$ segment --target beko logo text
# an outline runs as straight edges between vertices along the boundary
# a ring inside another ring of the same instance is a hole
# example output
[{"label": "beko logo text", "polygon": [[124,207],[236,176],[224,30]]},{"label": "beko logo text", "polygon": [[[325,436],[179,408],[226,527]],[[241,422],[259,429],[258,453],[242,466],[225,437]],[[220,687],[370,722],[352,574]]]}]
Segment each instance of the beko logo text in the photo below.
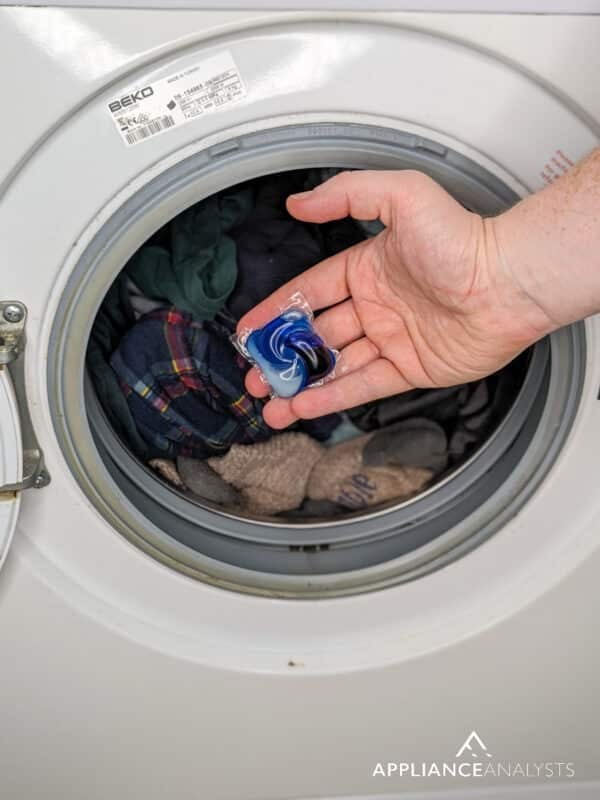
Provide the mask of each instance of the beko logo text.
[{"label": "beko logo text", "polygon": [[151,86],[147,86],[130,94],[124,96],[119,99],[109,103],[109,108],[111,112],[119,111],[120,110],[153,95],[154,91]]},{"label": "beko logo text", "polygon": [[540,779],[575,778],[575,764],[571,762],[541,761],[496,761],[482,739],[476,731],[472,731],[458,751],[453,761],[447,762],[378,762],[372,770],[372,777],[380,776],[389,778],[393,776],[416,778],[449,777],[475,778],[484,777],[535,778]]}]

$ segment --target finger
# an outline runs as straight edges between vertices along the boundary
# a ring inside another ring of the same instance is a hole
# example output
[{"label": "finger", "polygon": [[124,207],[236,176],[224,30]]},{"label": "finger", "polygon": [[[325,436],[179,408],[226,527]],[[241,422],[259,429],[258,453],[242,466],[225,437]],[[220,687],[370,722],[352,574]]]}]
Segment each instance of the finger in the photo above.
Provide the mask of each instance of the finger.
[{"label": "finger", "polygon": [[368,338],[364,337],[352,343],[342,350],[337,361],[335,369],[336,379],[363,368],[380,357],[380,351]]},{"label": "finger", "polygon": [[287,427],[297,421],[298,419],[293,410],[291,400],[282,398],[274,398],[266,404],[263,410],[263,417],[266,423],[273,429],[282,429]]},{"label": "finger", "polygon": [[[379,350],[364,336],[363,338],[352,343],[341,352],[336,366],[337,380],[342,376],[363,368],[379,358]],[[263,417],[270,427],[278,429],[286,427],[298,420],[298,416],[295,412],[292,399],[275,398],[268,402],[263,411]],[[270,392],[255,367],[246,375],[246,387],[251,394],[257,397],[264,397]],[[310,392],[315,392],[321,387],[314,387]]]},{"label": "finger", "polygon": [[254,367],[247,372],[245,379],[245,385],[248,392],[255,397],[259,398],[267,396],[269,392],[269,388],[265,381],[261,377],[258,368]]},{"label": "finger", "polygon": [[326,344],[331,347],[342,348],[363,335],[363,329],[357,314],[352,300],[348,300],[322,313],[315,321],[314,327]]},{"label": "finger", "polygon": [[252,329],[261,327],[281,313],[296,292],[301,292],[311,308],[315,310],[337,304],[346,299],[350,295],[346,280],[347,250],[342,252],[323,261],[299,275],[284,285],[242,317],[238,323],[236,330],[240,331],[244,328]]},{"label": "finger", "polygon": [[[390,224],[393,207],[408,197],[414,180],[415,172],[410,170],[385,171],[357,170],[338,174],[311,191],[289,196],[287,200],[288,211],[299,220],[321,223],[350,216],[356,219],[366,220],[381,219],[386,226]],[[419,174],[419,181],[428,178]]]},{"label": "finger", "polygon": [[378,358],[362,368],[328,382],[321,386],[305,390],[291,400],[288,414],[289,418],[310,419],[349,408],[378,399],[406,391],[413,388],[387,359]]}]

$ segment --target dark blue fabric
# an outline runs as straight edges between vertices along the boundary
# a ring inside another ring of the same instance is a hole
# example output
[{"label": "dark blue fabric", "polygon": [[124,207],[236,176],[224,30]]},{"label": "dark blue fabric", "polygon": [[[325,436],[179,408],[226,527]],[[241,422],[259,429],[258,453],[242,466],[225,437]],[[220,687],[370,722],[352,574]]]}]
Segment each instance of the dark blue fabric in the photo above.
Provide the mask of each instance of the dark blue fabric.
[{"label": "dark blue fabric", "polygon": [[302,190],[304,181],[304,171],[284,173],[258,180],[254,184],[256,190],[254,207],[243,224],[233,229],[230,234],[236,245],[238,274],[236,285],[226,305],[234,316],[238,319],[283,284],[320,261],[325,255],[322,245],[315,233],[314,227],[293,219],[286,210],[285,202],[288,195]]},{"label": "dark blue fabric", "polygon": [[132,416],[141,435],[153,448],[168,457],[184,456],[201,457],[222,453],[233,443],[252,443],[268,439],[272,433],[262,418],[262,402],[248,395],[244,388],[244,376],[248,366],[230,344],[228,328],[213,322],[199,323],[189,315],[175,309],[160,309],[145,316],[126,334],[111,359],[111,365],[118,376]]}]

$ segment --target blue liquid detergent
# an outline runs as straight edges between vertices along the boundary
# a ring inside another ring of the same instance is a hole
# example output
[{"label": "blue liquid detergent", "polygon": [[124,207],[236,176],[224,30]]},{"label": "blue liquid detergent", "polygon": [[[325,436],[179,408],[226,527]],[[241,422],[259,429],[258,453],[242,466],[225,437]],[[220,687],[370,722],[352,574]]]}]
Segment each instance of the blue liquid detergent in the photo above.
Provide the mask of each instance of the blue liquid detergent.
[{"label": "blue liquid detergent", "polygon": [[309,318],[303,311],[292,309],[280,315],[261,328],[254,331],[248,336],[245,346],[249,354],[261,371],[275,394],[280,397],[289,398],[294,396],[304,389],[322,380],[333,371],[336,361],[336,353],[327,347],[315,331]]}]

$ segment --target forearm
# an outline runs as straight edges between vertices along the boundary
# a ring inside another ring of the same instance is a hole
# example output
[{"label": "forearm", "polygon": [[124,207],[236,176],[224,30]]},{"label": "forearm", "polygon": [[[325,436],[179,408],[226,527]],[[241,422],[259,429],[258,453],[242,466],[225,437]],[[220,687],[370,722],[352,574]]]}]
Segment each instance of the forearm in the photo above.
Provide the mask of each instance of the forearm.
[{"label": "forearm", "polygon": [[600,311],[600,147],[549,187],[525,199],[491,222],[500,269],[511,277],[523,294],[530,298],[542,313],[547,332]]}]

